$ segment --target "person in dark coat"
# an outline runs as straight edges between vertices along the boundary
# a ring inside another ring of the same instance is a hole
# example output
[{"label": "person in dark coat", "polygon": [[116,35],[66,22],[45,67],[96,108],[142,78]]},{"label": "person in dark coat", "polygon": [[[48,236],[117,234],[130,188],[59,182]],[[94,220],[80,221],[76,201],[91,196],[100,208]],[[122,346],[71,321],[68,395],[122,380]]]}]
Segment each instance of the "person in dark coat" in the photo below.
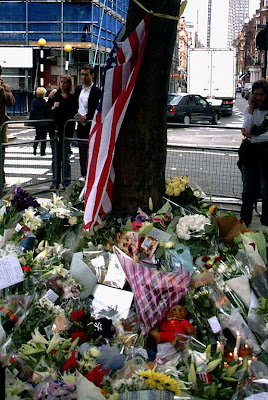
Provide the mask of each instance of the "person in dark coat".
[{"label": "person in dark coat", "polygon": [[[10,117],[8,117],[6,108],[9,107],[13,106],[15,102],[15,99],[12,93],[9,85],[7,85],[1,77],[2,73],[2,68],[0,65],[0,127],[1,127],[3,123],[10,120]],[[2,143],[6,143],[8,142],[7,131],[7,126],[6,124],[2,130]],[[2,150],[2,160],[3,180],[3,184],[5,184],[4,159],[5,161],[5,148],[3,145]]]},{"label": "person in dark coat", "polygon": [[[33,101],[33,107],[30,115],[30,119],[35,120],[42,120],[47,118],[49,110],[48,110],[46,101],[44,98],[46,95],[46,89],[43,87],[38,87],[36,91],[36,97]],[[48,127],[48,123],[43,121],[41,122],[34,122],[34,126],[36,130],[36,134],[33,145],[33,152],[35,156],[37,153],[37,148],[40,140],[45,140],[46,138]],[[41,156],[45,156],[46,145],[46,141],[42,141],[40,145],[41,150],[40,151]]]},{"label": "person in dark coat", "polygon": [[[80,71],[81,77],[82,85],[77,86],[75,90],[75,95],[77,99],[78,107],[78,112],[76,116],[78,121],[77,134],[79,150],[80,161],[81,177],[83,181],[86,178],[87,170],[87,159],[88,141],[91,124],[94,114],[101,96],[101,89],[96,86],[93,82],[94,76],[94,68],[88,64],[82,65],[81,72]],[[86,141],[81,141],[78,139],[83,139]]]},{"label": "person in dark coat", "polygon": [[[264,80],[260,80],[253,83],[252,88],[252,93],[249,98],[247,107],[244,112],[244,120],[243,127],[241,131],[245,139],[243,141],[239,151],[239,158],[243,184],[242,203],[240,216],[242,221],[248,226],[251,224],[254,205],[259,197],[262,199],[262,207],[261,224],[268,227],[268,166],[267,162],[268,154],[268,126],[267,122],[268,116],[268,83]],[[240,150],[244,148],[243,152]]]},{"label": "person in dark coat", "polygon": [[[65,138],[72,139],[74,132],[74,122],[70,122],[65,125],[66,121],[74,118],[74,115],[77,109],[77,101],[74,94],[72,80],[70,75],[66,74],[60,77],[59,89],[50,93],[48,101],[48,105],[52,113],[51,114],[50,118],[55,119],[57,134],[56,142],[54,139],[56,131],[50,128],[50,132],[52,153],[52,164],[53,182],[50,188],[53,189],[58,189],[61,182],[65,182],[65,186],[69,186],[71,179],[70,157],[71,151],[70,147],[71,141],[67,140],[63,144],[64,132],[65,134]],[[57,152],[57,176],[55,173],[55,152]],[[63,172],[63,147],[65,150],[64,157],[65,169]],[[65,132],[63,131],[65,126]]]}]

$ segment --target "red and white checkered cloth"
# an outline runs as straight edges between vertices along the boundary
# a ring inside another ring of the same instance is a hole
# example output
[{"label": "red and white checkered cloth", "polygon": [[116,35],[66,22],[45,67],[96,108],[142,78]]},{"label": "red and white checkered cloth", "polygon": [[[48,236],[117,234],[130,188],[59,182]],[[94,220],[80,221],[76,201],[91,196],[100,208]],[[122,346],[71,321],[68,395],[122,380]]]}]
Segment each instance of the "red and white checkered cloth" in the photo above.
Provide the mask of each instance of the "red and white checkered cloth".
[{"label": "red and white checkered cloth", "polygon": [[114,247],[114,252],[117,256],[124,271],[134,296],[137,314],[141,325],[142,334],[146,334],[158,323],[163,319],[168,310],[182,298],[185,294],[189,285],[191,276],[189,272],[186,272],[183,266],[181,265],[180,270],[175,273],[171,272],[159,271],[155,268],[147,267],[135,262],[116,247]]}]

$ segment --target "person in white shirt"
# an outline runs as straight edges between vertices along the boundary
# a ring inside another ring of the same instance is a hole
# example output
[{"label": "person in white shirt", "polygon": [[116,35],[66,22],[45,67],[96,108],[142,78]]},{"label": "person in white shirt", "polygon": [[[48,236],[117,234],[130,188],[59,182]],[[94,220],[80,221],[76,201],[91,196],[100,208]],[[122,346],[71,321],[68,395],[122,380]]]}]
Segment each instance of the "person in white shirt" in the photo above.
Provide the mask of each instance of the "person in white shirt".
[{"label": "person in white shirt", "polygon": [[[240,212],[241,219],[246,225],[250,225],[252,220],[253,208],[258,198],[261,197],[262,201],[262,210],[261,223],[268,227],[268,83],[264,80],[258,80],[252,86],[252,93],[249,98],[248,103],[244,113],[244,123],[241,131],[244,138],[243,142],[240,148],[240,157],[239,161],[242,174],[243,188],[241,214]],[[241,149],[242,147],[247,150],[242,152]]]},{"label": "person in white shirt", "polygon": [[77,98],[78,106],[78,114],[77,112],[78,123],[77,134],[80,160],[81,178],[85,179],[87,172],[87,157],[88,141],[91,124],[91,121],[93,117],[98,104],[99,100],[101,96],[101,89],[94,85],[93,81],[94,77],[94,68],[88,64],[82,65],[81,72],[80,71],[82,84],[75,88],[75,94]]}]

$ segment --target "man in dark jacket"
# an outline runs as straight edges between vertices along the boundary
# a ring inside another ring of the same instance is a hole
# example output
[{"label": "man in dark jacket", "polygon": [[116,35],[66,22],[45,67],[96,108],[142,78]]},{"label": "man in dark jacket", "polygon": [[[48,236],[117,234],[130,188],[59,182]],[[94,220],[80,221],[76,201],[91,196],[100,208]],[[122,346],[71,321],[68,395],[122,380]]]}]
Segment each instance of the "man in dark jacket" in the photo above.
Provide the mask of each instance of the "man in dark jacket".
[{"label": "man in dark jacket", "polygon": [[87,159],[88,141],[91,124],[90,120],[91,121],[93,117],[98,104],[99,100],[101,96],[101,92],[100,88],[96,87],[93,82],[94,74],[94,68],[88,64],[84,64],[81,69],[81,76],[82,84],[75,88],[75,95],[77,96],[78,106],[78,113],[77,115],[78,119],[77,138],[86,140],[84,141],[78,141],[80,159],[81,177],[83,180],[86,176],[87,172]]},{"label": "man in dark jacket", "polygon": [[[5,84],[2,78],[1,77],[2,72],[2,68],[0,65],[0,126],[1,128],[2,124],[10,119],[7,115],[6,107],[10,107],[14,105],[15,101],[15,99],[12,93],[9,85]],[[5,125],[5,126],[2,130],[2,143],[6,143],[8,142],[7,135],[7,125]],[[2,147],[2,160],[3,180],[3,184],[5,184],[4,162],[5,156],[5,147]]]}]

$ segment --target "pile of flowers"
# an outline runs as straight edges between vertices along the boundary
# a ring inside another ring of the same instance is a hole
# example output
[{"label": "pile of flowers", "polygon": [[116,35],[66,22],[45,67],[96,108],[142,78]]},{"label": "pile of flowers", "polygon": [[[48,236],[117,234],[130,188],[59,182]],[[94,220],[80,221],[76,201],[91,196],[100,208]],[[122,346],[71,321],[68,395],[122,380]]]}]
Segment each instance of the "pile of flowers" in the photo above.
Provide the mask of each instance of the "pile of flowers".
[{"label": "pile of flowers", "polygon": [[174,177],[170,179],[166,180],[166,194],[170,196],[178,196],[185,190],[189,183],[189,179],[188,176],[182,176],[180,177]]},{"label": "pile of flowers", "polygon": [[[66,199],[53,195],[52,199],[34,199],[19,187],[9,196],[1,200],[0,243],[1,294],[0,305],[0,373],[5,374],[5,399],[64,399],[119,400],[137,398],[139,393],[145,398],[233,399],[237,400],[265,392],[264,379],[268,379],[268,306],[267,237],[261,232],[246,232],[234,216],[218,216],[215,207],[207,203],[191,188],[188,176],[167,181],[168,198],[158,212],[152,213],[152,201],[148,199],[148,211],[137,209],[137,215],[126,218],[109,218],[91,232],[82,231],[83,213],[76,203],[76,190]],[[171,317],[173,329],[171,336],[169,320],[165,315],[173,309],[184,317]],[[219,229],[223,224],[226,229],[219,236]]]}]

